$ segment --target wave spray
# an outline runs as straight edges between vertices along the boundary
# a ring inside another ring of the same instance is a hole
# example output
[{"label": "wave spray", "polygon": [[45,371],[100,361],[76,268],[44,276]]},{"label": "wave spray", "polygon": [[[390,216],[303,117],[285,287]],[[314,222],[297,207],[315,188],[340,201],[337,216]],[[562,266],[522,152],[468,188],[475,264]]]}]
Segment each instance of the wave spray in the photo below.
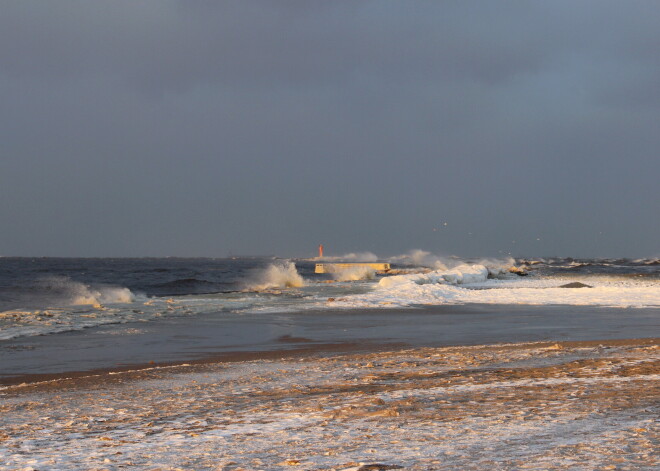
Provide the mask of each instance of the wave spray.
[{"label": "wave spray", "polygon": [[294,263],[290,261],[271,264],[267,267],[255,273],[255,281],[248,282],[246,288],[249,290],[264,291],[262,290],[301,287],[305,285],[304,279],[298,272]]}]

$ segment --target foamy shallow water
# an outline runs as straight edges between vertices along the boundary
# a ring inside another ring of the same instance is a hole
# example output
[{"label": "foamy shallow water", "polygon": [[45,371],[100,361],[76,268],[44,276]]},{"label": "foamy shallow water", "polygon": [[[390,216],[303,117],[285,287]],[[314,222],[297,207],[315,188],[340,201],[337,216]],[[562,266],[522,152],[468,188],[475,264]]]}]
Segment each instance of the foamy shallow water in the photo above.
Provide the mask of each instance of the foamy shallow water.
[{"label": "foamy shallow water", "polygon": [[[276,313],[314,311],[329,309],[403,308],[426,305],[465,304],[496,304],[594,306],[632,308],[651,308],[660,306],[660,285],[657,281],[608,279],[588,277],[556,278],[547,279],[518,278],[507,280],[486,280],[461,284],[433,283],[419,284],[409,280],[400,283],[382,286],[383,277],[380,285],[372,283],[340,283],[308,285],[303,288],[289,288],[260,292],[183,296],[164,298],[135,297],[131,303],[92,304],[33,310],[12,310],[0,312],[0,340],[84,329],[102,325],[154,321],[169,317],[187,317],[211,313],[224,316],[245,315],[252,313]],[[592,288],[559,288],[563,284],[574,282],[589,284]]]},{"label": "foamy shallow water", "polygon": [[[466,271],[470,276],[467,281],[457,282],[451,278],[449,282],[442,277],[442,272],[422,275],[408,275],[382,279],[378,286],[370,293],[348,297],[336,304],[348,307],[402,307],[418,305],[457,304],[477,303],[482,304],[574,305],[583,305],[617,307],[635,307],[639,308],[660,306],[660,283],[656,280],[597,277],[593,276],[573,277],[487,279],[485,275],[475,276],[475,271],[479,272],[480,268],[466,267]],[[590,287],[581,288],[562,288],[561,286],[570,283],[582,283]]]},{"label": "foamy shallow water", "polygon": [[[29,289],[24,296],[13,301],[15,308],[0,311],[0,340],[80,330],[103,325],[136,322],[153,322],[169,318],[192,318],[203,313],[223,316],[362,308],[405,308],[423,305],[478,304],[560,305],[639,308],[660,306],[660,280],[656,261],[636,261],[630,266],[607,262],[596,264],[574,262],[552,265],[554,271],[532,270],[530,277],[520,277],[508,272],[513,260],[492,260],[479,263],[464,263],[454,260],[452,269],[446,266],[451,262],[423,253],[412,253],[406,260],[426,263],[439,268],[435,270],[408,264],[398,276],[376,276],[370,269],[353,269],[324,278],[313,273],[313,263],[282,260],[238,261],[138,261],[121,262],[125,274],[117,269],[117,263],[102,260],[78,262],[89,271],[101,266],[101,273],[87,283],[57,273],[56,269],[64,264],[70,274],[74,268],[62,262],[51,262],[56,268],[45,268],[29,274],[25,283],[15,289]],[[592,287],[577,289],[559,288],[562,284],[580,282]],[[8,277],[8,287],[4,291],[11,298],[15,283]],[[234,288],[223,292],[199,293],[198,290]],[[185,293],[169,296],[160,295],[164,290]],[[525,267],[547,266],[527,261]],[[633,277],[634,270],[649,276]],[[561,274],[556,270],[563,270],[570,274]],[[623,269],[627,275],[617,275]]]}]

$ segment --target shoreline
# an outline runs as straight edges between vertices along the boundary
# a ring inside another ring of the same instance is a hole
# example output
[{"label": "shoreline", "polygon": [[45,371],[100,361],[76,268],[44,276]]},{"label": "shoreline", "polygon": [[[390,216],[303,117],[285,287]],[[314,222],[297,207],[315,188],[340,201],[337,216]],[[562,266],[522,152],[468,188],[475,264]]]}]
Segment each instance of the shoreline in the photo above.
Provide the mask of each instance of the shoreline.
[{"label": "shoreline", "polygon": [[311,357],[335,354],[340,355],[345,354],[384,351],[394,347],[403,347],[404,345],[395,343],[380,345],[373,345],[369,348],[365,348],[366,343],[335,343],[329,344],[308,345],[303,347],[273,350],[239,351],[210,354],[202,358],[175,361],[138,363],[114,367],[52,373],[26,374],[7,377],[0,377],[0,394],[6,388],[16,386],[29,388],[33,386],[44,385],[51,383],[62,383],[93,382],[100,378],[105,378],[111,382],[121,381],[134,375],[140,377],[150,371],[188,368],[192,369],[228,363],[235,363],[268,360],[276,360]]},{"label": "shoreline", "polygon": [[30,374],[0,378],[0,396],[21,389],[25,391],[37,391],[56,390],[60,388],[81,388],[103,384],[110,385],[133,381],[138,381],[169,374],[193,374],[208,369],[215,369],[223,365],[247,362],[288,361],[300,361],[324,358],[338,358],[349,355],[365,355],[383,353],[396,355],[428,349],[434,349],[446,351],[459,350],[517,350],[531,348],[547,348],[559,345],[563,348],[592,348],[604,345],[611,347],[632,346],[660,346],[660,337],[643,337],[639,338],[605,339],[570,341],[543,341],[508,343],[451,345],[443,346],[415,346],[399,343],[382,344],[356,343],[342,343],[311,345],[297,348],[277,350],[242,351],[211,354],[204,358],[158,363],[154,362],[140,363],[112,368],[106,368],[56,373]]},{"label": "shoreline", "polygon": [[0,384],[9,384],[24,380],[58,378],[82,372],[118,371],[161,365],[204,362],[214,359],[229,361],[233,358],[258,358],[263,355],[295,355],[297,350],[353,351],[385,348],[389,345],[407,345],[411,348],[551,341],[573,341],[621,338],[643,338],[659,330],[660,309],[628,309],[581,306],[477,305],[426,306],[408,309],[384,309],[338,310],[230,315],[211,313],[193,317],[163,318],[158,321],[108,325],[46,336],[22,338],[0,342],[1,369]]}]

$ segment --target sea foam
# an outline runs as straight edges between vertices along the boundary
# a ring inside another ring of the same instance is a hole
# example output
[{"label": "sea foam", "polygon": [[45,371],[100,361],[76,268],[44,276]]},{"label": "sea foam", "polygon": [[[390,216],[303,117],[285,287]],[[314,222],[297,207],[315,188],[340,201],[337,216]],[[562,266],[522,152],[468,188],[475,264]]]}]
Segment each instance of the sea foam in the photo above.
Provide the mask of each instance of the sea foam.
[{"label": "sea foam", "polygon": [[305,285],[304,279],[298,272],[294,263],[290,261],[270,264],[267,268],[254,272],[253,279],[246,282],[246,290],[260,291],[272,289],[277,289],[297,287],[301,287]]},{"label": "sea foam", "polygon": [[[462,264],[451,269],[386,277],[380,280],[375,290],[368,293],[343,297],[341,302],[333,303],[335,307],[401,307],[421,305],[457,304],[478,303],[482,304],[579,305],[622,307],[660,307],[660,286],[656,280],[623,280],[619,278],[610,279],[602,277],[563,277],[559,276],[538,278],[530,277],[520,277],[496,268],[478,264]],[[568,289],[561,286],[568,282],[580,281],[593,287],[582,289]]]},{"label": "sea foam", "polygon": [[423,273],[407,275],[399,275],[384,278],[380,280],[379,285],[382,288],[391,288],[396,286],[413,285],[419,285],[443,283],[456,285],[458,284],[482,282],[487,280],[489,273],[489,269],[482,265],[471,265],[463,264],[451,269],[434,271],[429,273]]},{"label": "sea foam", "polygon": [[96,305],[118,303],[130,303],[134,301],[135,297],[131,291],[127,288],[121,287],[102,287],[95,289],[83,285],[79,288],[78,293],[72,300],[72,304],[79,305]]},{"label": "sea foam", "polygon": [[372,268],[368,266],[355,266],[348,268],[341,268],[336,271],[332,273],[335,280],[338,281],[350,281],[371,280],[375,279],[376,275],[376,271]]},{"label": "sea foam", "polygon": [[125,287],[103,284],[85,284],[67,277],[59,276],[50,276],[38,280],[30,287],[32,297],[41,299],[44,306],[90,305],[95,305],[115,303],[130,303],[135,300],[135,296],[130,289]]},{"label": "sea foam", "polygon": [[392,263],[404,265],[410,265],[418,267],[425,267],[439,270],[443,270],[455,263],[452,260],[435,255],[423,250],[418,249],[414,249],[405,254],[389,257],[388,261]]}]

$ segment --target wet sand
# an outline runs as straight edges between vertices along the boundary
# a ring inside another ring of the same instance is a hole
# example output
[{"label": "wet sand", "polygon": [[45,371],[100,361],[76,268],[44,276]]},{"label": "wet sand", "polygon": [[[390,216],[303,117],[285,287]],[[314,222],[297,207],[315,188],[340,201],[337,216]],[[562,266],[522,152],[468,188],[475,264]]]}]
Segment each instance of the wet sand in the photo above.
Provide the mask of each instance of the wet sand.
[{"label": "wet sand", "polygon": [[0,392],[0,469],[180,469],[265,470],[288,469],[312,470],[403,469],[657,469],[659,464],[660,426],[660,338],[406,348],[358,353],[301,351],[284,358],[264,358],[222,363],[210,362],[127,372],[106,372],[79,378],[4,387]]},{"label": "wet sand", "polygon": [[[16,386],[44,388],[59,388],[61,384],[82,385],[94,384],[101,378],[107,382],[114,382],[120,378],[124,381],[132,378],[142,379],[148,376],[152,370],[186,368],[190,369],[196,366],[212,365],[220,363],[231,363],[261,360],[272,360],[294,358],[300,358],[309,356],[338,354],[351,352],[380,351],[395,347],[402,347],[402,344],[378,344],[350,343],[346,342],[331,344],[315,344],[311,346],[303,346],[295,348],[286,348],[274,350],[244,351],[228,352],[205,356],[197,359],[181,361],[138,363],[110,368],[101,368],[85,370],[48,373],[22,374],[0,377],[0,386]],[[284,339],[283,343],[289,343],[289,339]],[[118,372],[123,375],[117,377]]]}]

